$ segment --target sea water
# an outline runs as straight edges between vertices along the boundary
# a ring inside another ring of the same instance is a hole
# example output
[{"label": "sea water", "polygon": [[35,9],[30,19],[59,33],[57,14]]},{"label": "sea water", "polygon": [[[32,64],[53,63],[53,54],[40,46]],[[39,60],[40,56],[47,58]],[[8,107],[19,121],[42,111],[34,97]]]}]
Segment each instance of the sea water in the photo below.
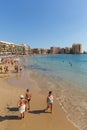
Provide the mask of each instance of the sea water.
[{"label": "sea water", "polygon": [[57,55],[51,55],[37,56],[27,57],[23,59],[23,64],[27,66],[28,69],[32,71],[38,82],[38,83],[42,90],[52,90],[55,95],[56,99],[59,103],[66,113],[68,119],[81,130],[87,130],[87,55],[85,54],[74,55],[66,54],[61,54]]}]

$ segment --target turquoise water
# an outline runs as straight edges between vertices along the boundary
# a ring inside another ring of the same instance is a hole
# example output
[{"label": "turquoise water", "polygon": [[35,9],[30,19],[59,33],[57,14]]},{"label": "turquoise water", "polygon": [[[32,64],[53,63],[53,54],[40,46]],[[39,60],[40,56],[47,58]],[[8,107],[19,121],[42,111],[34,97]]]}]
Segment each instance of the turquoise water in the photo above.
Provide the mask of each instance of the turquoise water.
[{"label": "turquoise water", "polygon": [[74,83],[75,86],[81,87],[87,89],[87,55],[51,55],[49,56],[41,56],[33,57],[30,59],[29,60],[30,65],[31,69],[32,69],[36,70],[41,71],[46,74],[52,76],[56,77],[55,78],[59,77],[63,80],[67,81],[67,82],[71,81],[70,82]]},{"label": "turquoise water", "polygon": [[86,54],[76,55],[71,55],[67,54],[65,55],[54,55],[38,56],[28,57],[24,59],[23,60],[23,64],[27,66],[34,74],[35,78],[37,78],[38,83],[41,88],[46,91],[47,90],[52,90],[56,98],[60,104],[61,106],[65,111],[68,119],[81,130],[87,130],[87,56]]}]

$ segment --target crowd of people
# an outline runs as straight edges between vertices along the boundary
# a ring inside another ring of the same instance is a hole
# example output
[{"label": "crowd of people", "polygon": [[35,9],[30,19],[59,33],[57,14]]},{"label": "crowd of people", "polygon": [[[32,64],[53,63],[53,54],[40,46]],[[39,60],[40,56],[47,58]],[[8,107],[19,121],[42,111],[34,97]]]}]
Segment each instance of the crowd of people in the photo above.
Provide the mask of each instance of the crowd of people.
[{"label": "crowd of people", "polygon": [[14,60],[16,59],[12,57],[5,57],[7,58],[2,58],[2,63],[0,65],[0,73],[4,74],[8,74],[10,71],[12,66],[13,68],[14,66],[14,72],[18,72],[16,73],[21,72],[22,72],[22,67],[23,66],[19,65],[18,61]]}]

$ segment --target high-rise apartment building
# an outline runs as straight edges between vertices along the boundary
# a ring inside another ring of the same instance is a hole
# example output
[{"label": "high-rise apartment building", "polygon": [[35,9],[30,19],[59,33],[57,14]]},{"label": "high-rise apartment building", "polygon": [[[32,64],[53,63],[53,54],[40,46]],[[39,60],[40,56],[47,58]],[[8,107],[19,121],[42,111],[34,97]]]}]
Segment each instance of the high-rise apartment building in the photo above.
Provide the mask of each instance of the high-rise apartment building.
[{"label": "high-rise apartment building", "polygon": [[82,54],[82,44],[80,44],[76,43],[78,44],[73,44],[72,47],[72,52],[75,54]]}]

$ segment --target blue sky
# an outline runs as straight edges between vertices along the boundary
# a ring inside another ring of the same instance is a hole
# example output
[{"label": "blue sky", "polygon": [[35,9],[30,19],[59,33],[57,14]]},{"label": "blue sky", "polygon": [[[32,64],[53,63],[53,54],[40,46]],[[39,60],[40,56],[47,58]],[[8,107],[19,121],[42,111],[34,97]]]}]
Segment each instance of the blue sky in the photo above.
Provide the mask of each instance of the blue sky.
[{"label": "blue sky", "polygon": [[23,43],[29,44],[31,48],[37,48],[35,47],[42,48],[50,48],[51,46],[64,47],[71,47],[73,43],[82,43],[83,47],[83,50],[87,51],[87,0],[0,0],[0,41],[6,41],[20,44]]}]

